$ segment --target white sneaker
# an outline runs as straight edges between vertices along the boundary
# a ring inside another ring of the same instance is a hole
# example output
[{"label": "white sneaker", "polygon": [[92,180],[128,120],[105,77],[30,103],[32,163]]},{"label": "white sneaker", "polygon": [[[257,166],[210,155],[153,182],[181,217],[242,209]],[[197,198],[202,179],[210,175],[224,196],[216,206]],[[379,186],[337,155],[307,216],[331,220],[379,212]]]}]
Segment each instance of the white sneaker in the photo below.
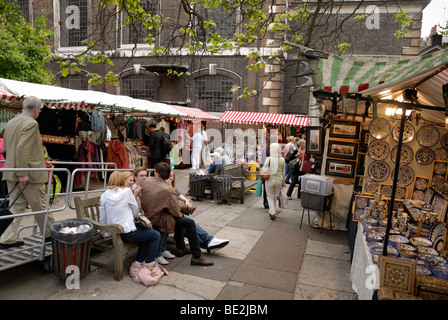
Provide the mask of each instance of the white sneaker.
[{"label": "white sneaker", "polygon": [[164,258],[171,259],[175,258],[175,255],[171,254],[171,252],[167,250],[166,250],[162,253],[162,257]]},{"label": "white sneaker", "polygon": [[229,242],[229,240],[225,239],[219,239],[215,237],[209,242],[207,249],[208,252],[211,253],[217,252],[217,251],[226,246]]},{"label": "white sneaker", "polygon": [[170,263],[162,256],[160,256],[156,258],[155,261],[160,264],[162,265],[166,265]]}]

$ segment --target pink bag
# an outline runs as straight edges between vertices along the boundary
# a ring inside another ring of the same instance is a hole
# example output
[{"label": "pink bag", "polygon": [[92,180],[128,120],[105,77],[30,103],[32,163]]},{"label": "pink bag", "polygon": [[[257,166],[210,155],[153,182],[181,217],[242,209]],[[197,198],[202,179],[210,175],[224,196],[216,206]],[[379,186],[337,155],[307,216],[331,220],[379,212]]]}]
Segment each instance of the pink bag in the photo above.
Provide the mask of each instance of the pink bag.
[{"label": "pink bag", "polygon": [[147,286],[151,286],[155,285],[159,282],[163,275],[168,275],[168,271],[156,262],[139,264],[134,262],[131,266],[129,272],[134,281],[141,282]]}]

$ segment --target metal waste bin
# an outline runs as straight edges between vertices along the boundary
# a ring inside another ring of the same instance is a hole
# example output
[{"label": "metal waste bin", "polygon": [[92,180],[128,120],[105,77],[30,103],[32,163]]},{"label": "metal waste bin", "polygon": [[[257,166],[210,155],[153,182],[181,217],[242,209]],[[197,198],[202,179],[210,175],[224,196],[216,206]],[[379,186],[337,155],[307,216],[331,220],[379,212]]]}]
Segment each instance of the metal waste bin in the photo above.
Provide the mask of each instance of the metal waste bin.
[{"label": "metal waste bin", "polygon": [[215,195],[214,195],[216,200],[224,200],[228,202],[230,202],[231,198],[232,184],[232,176],[230,175],[218,175],[213,177],[213,181],[214,185],[213,188]]},{"label": "metal waste bin", "polygon": [[54,269],[55,273],[61,280],[65,280],[72,273],[74,273],[74,267],[68,271],[71,273],[66,273],[68,266],[75,266],[79,268],[80,278],[84,278],[89,270],[90,264],[90,243],[94,233],[94,228],[92,223],[84,219],[68,219],[66,220],[58,221],[51,225],[51,229]]},{"label": "metal waste bin", "polygon": [[203,174],[195,172],[190,172],[189,177],[189,193],[188,191],[189,196],[191,196],[199,198],[203,198],[205,195],[205,189],[208,177],[206,174]]}]

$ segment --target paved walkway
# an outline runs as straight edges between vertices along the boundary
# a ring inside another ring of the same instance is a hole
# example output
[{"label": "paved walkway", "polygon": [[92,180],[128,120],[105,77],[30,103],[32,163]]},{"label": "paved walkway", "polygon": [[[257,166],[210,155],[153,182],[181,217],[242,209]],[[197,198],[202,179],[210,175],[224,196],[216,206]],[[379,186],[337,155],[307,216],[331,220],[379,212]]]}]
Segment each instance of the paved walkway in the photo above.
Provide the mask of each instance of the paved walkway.
[{"label": "paved walkway", "polygon": [[[219,204],[206,200],[200,202],[196,201],[197,209],[193,216],[196,222],[213,235],[231,240],[229,245],[215,254],[205,254],[215,262],[211,267],[190,266],[190,256],[172,259],[166,267],[170,274],[163,277],[158,285],[150,287],[135,282],[126,274],[123,281],[115,281],[110,271],[93,267],[87,276],[80,281],[80,289],[66,289],[64,281],[59,280],[54,274],[44,271],[42,263],[34,262],[0,272],[0,300],[15,299],[67,300],[89,299],[94,300],[164,300],[168,299],[181,300],[356,300],[356,296],[351,288],[350,271],[350,253],[347,243],[347,233],[342,231],[320,230],[310,227],[305,216],[301,230],[299,226],[302,212],[299,199],[293,193],[293,200],[289,200],[289,209],[283,209],[275,222],[269,219],[267,210],[262,207],[262,199],[249,192],[243,205],[236,200],[230,204]],[[188,191],[188,178],[189,170],[176,170],[176,185],[183,192]],[[74,210],[68,209],[54,215],[57,221],[75,217]],[[125,263],[127,269],[134,258],[131,254]]]}]

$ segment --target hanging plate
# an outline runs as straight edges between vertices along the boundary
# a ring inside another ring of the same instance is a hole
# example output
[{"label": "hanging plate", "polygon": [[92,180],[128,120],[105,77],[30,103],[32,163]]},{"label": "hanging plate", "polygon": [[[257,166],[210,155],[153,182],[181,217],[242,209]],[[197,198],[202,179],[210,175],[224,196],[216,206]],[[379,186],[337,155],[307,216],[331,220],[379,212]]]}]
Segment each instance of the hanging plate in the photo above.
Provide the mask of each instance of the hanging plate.
[{"label": "hanging plate", "polygon": [[448,159],[448,151],[442,147],[440,147],[434,150],[435,157],[435,160],[443,160],[443,161]]},{"label": "hanging plate", "polygon": [[423,125],[417,132],[416,136],[417,142],[421,145],[425,147],[431,147],[435,145],[439,140],[440,136],[440,134],[439,130],[435,127],[431,125]]},{"label": "hanging plate", "polygon": [[391,130],[391,126],[388,120],[378,117],[376,118],[370,122],[369,127],[369,133],[376,139],[382,139],[388,136]]},{"label": "hanging plate", "polygon": [[441,141],[441,146],[446,149],[448,150],[448,132],[446,133],[442,136],[440,143]]},{"label": "hanging plate", "polygon": [[378,190],[378,184],[374,181],[369,181],[365,184],[364,189],[364,191],[367,193],[373,194],[377,192]]},{"label": "hanging plate", "polygon": [[[406,122],[404,126],[403,138],[402,142],[405,143],[412,141],[415,135],[415,130],[411,123]],[[394,127],[393,132],[393,136],[394,140],[398,142],[399,138],[400,130],[400,123],[397,123]]]},{"label": "hanging plate", "polygon": [[[411,184],[414,180],[415,177],[414,172],[412,168],[408,166],[400,166],[399,168],[397,180],[397,184],[407,186]],[[391,176],[391,177],[393,181],[394,175],[394,169],[393,168]]]},{"label": "hanging plate", "polygon": [[386,141],[382,140],[373,140],[369,145],[368,149],[369,155],[372,159],[377,160],[383,160],[388,156],[390,152],[390,148],[388,143]]},{"label": "hanging plate", "polygon": [[379,161],[374,161],[369,165],[368,172],[369,177],[373,180],[378,182],[386,180],[389,177],[390,173],[390,168],[388,164],[384,161],[383,161],[377,160]]},{"label": "hanging plate", "polygon": [[421,165],[428,165],[433,163],[435,155],[433,150],[427,147],[422,147],[417,151],[415,156],[417,163],[419,163]]},{"label": "hanging plate", "polygon": [[[402,145],[400,160],[400,165],[406,165],[410,163],[413,159],[414,157],[414,153],[411,147],[407,145]],[[396,161],[398,146],[395,146],[392,150],[390,156],[392,161],[395,163]]]}]

